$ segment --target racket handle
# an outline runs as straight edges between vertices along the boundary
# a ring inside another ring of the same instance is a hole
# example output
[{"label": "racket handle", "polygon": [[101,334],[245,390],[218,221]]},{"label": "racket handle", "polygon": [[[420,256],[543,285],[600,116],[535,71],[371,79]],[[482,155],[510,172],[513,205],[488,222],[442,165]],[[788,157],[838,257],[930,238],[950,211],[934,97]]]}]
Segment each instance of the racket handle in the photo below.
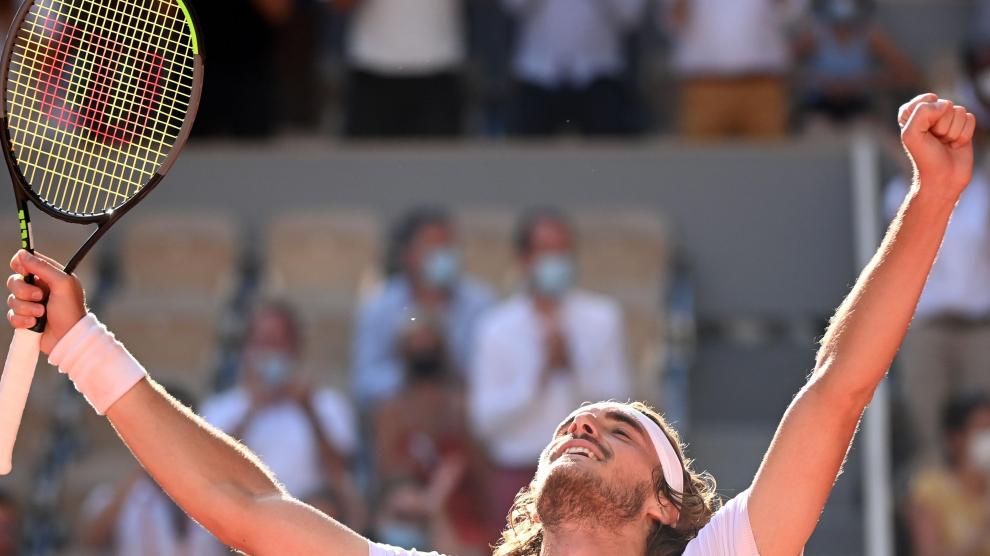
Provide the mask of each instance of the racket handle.
[{"label": "racket handle", "polygon": [[0,382],[0,475],[8,475],[12,469],[12,454],[19,427],[22,419],[40,350],[41,334],[25,329],[17,329],[10,345]]},{"label": "racket handle", "polygon": [[[32,327],[29,330],[43,335],[47,322],[47,311],[44,315],[36,318],[36,324]],[[24,277],[25,282],[28,284],[34,285],[36,281],[35,276],[30,274]],[[47,295],[40,303],[47,305]],[[29,249],[29,252],[34,253],[33,249]]]}]

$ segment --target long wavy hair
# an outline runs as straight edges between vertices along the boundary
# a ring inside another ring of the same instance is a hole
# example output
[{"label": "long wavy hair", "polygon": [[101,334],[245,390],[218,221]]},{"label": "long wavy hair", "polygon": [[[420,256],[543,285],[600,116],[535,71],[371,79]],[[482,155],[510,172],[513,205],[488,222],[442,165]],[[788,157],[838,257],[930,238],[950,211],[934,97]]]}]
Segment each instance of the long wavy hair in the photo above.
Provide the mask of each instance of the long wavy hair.
[{"label": "long wavy hair", "polygon": [[[658,498],[662,495],[681,511],[677,525],[671,526],[657,522],[647,540],[646,556],[681,556],[687,545],[707,523],[721,504],[721,500],[717,497],[715,480],[709,473],[696,473],[692,468],[693,461],[685,458],[683,445],[678,434],[654,408],[639,402],[627,404],[657,423],[675,448],[684,470],[684,494],[675,493],[665,479],[659,465],[654,469],[652,478],[653,492]],[[543,526],[536,518],[536,478],[518,493],[508,514],[506,527],[502,533],[500,542],[494,547],[493,556],[539,556],[544,536]]]}]

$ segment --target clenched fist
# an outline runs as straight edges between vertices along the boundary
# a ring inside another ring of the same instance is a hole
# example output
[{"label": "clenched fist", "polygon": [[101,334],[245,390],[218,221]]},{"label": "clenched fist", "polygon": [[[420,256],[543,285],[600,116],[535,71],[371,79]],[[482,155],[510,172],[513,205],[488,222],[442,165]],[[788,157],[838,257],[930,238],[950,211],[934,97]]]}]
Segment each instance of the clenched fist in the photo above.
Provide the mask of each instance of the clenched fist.
[{"label": "clenched fist", "polygon": [[973,171],[973,149],[972,140],[976,122],[975,117],[964,108],[944,99],[939,99],[937,95],[929,93],[917,97],[900,108],[899,117],[902,141],[914,166],[918,184],[924,192],[934,194],[954,203],[971,180]]}]

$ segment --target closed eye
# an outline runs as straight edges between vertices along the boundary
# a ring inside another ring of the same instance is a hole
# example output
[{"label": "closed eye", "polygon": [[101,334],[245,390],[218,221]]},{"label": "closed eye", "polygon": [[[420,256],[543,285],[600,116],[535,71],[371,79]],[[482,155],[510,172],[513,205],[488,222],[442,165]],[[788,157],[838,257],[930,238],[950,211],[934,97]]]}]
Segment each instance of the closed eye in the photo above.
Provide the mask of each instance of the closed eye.
[{"label": "closed eye", "polygon": [[630,435],[623,429],[615,429],[614,432],[615,434],[623,437],[628,440],[631,439]]}]

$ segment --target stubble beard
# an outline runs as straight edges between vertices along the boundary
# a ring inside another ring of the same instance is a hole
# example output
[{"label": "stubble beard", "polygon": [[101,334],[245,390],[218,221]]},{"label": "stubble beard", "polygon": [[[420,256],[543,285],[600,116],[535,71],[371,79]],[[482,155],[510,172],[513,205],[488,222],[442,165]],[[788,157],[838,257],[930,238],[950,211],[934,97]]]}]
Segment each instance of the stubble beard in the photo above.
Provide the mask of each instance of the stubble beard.
[{"label": "stubble beard", "polygon": [[605,479],[589,470],[573,466],[551,468],[537,486],[536,507],[539,518],[545,529],[549,531],[563,528],[616,529],[637,519],[650,493],[650,482],[646,480],[620,484],[609,484]]}]

